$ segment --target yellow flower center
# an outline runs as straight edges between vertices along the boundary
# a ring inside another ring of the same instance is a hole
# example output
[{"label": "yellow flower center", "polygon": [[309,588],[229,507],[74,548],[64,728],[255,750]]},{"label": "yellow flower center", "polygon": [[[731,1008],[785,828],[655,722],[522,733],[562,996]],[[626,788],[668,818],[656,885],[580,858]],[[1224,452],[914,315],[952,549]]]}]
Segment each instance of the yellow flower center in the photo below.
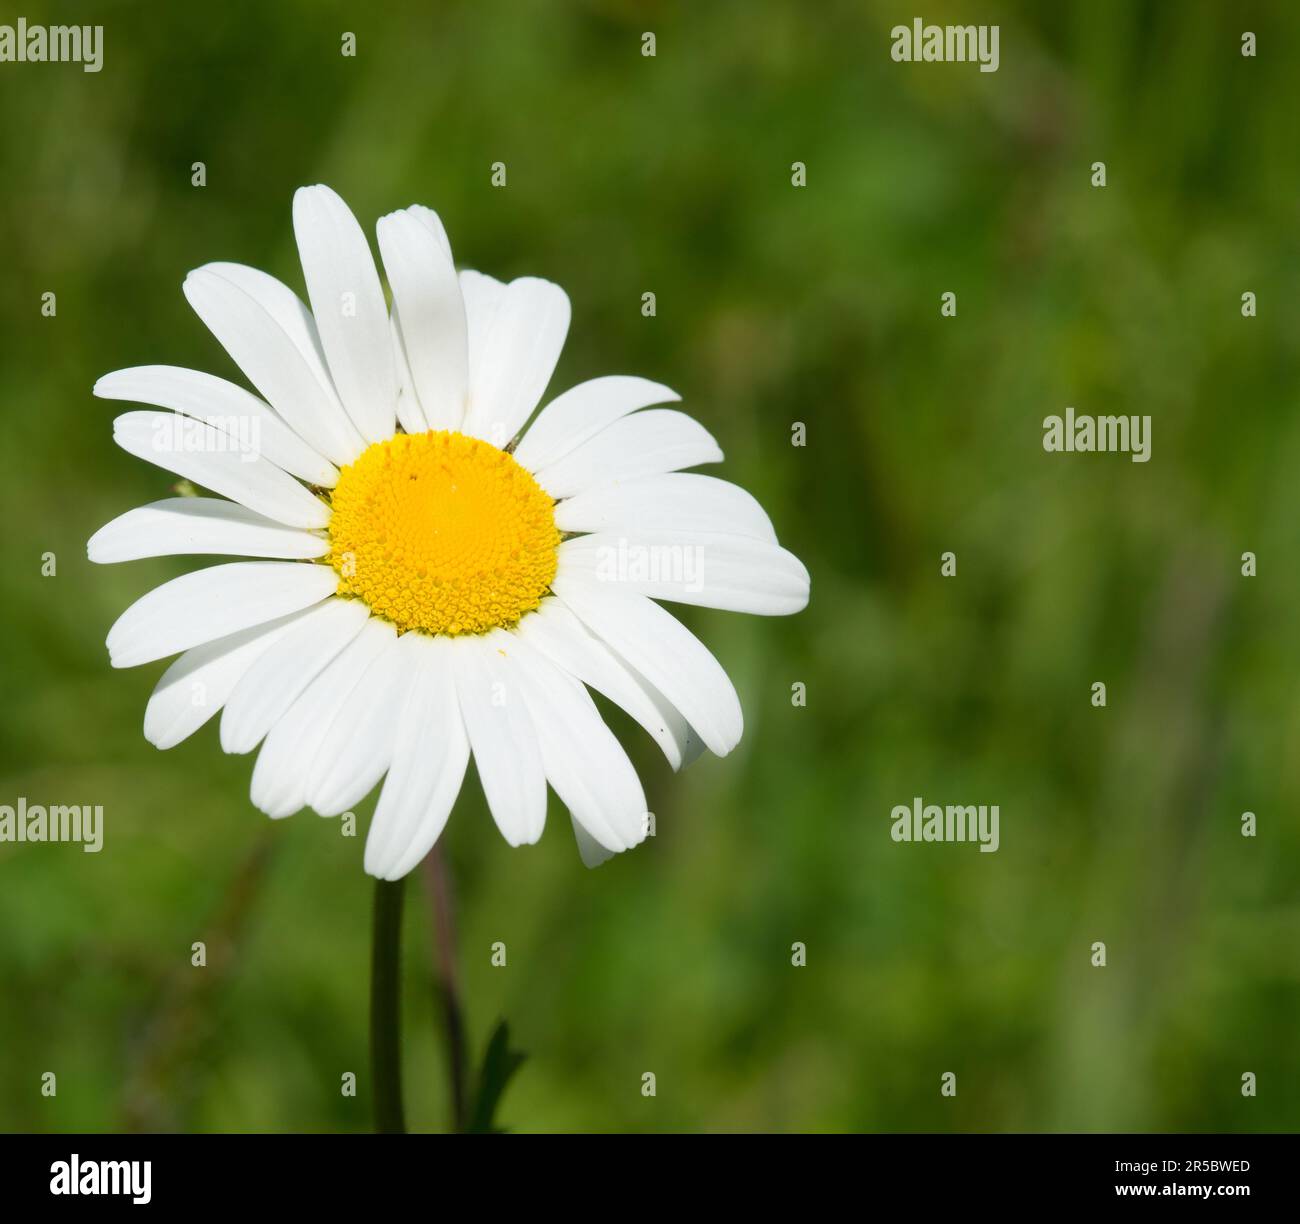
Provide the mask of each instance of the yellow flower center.
[{"label": "yellow flower center", "polygon": [[478,634],[515,624],[524,613],[537,608],[555,574],[561,536],[555,524],[552,500],[512,456],[485,442],[456,432],[435,431],[412,435],[402,434],[368,447],[353,463],[342,468],[332,501],[329,562],[340,575],[338,594],[362,599],[375,614],[393,623],[399,631],[418,630],[431,634]]}]

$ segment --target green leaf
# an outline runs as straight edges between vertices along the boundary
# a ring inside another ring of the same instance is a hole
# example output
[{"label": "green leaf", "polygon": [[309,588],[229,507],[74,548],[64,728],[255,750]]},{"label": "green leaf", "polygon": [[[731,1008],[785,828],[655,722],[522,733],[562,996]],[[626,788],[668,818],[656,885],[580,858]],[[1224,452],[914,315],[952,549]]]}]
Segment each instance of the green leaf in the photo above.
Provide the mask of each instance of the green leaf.
[{"label": "green leaf", "polygon": [[505,1133],[505,1129],[494,1125],[494,1115],[510,1081],[526,1060],[525,1053],[510,1048],[508,1026],[506,1020],[500,1020],[488,1044],[479,1075],[469,1122],[465,1133]]}]

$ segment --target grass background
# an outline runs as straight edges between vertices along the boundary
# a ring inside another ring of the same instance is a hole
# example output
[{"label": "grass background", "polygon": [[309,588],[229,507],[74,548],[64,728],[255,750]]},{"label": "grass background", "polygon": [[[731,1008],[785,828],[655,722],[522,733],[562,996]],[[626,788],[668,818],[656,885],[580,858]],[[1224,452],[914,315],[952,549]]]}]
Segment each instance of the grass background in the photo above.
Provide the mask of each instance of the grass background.
[{"label": "grass background", "polygon": [[[557,279],[571,294],[574,324],[552,390],[607,372],[637,373],[672,384],[728,452],[720,474],[753,490],[814,577],[811,607],[788,621],[682,611],[735,677],[748,722],[740,749],[674,776],[646,735],[615,717],[641,770],[659,836],[594,873],[581,867],[557,803],[541,846],[509,851],[470,783],[444,838],[460,899],[460,949],[474,1049],[503,1015],[530,1056],[499,1116],[512,1129],[1294,1130],[1299,1122],[1300,694],[1300,492],[1300,166],[1295,147],[1300,9],[1288,3],[986,3],[724,0],[706,5],[524,0],[360,6],[328,2],[56,5],[29,0],[29,22],[95,21],[105,26],[105,67],[0,64],[0,412],[1,802],[103,804],[106,848],[0,845],[0,1129],[366,1130],[369,889],[356,840],[307,812],[272,827],[247,801],[251,760],[221,754],[214,724],[166,754],[142,740],[142,708],[164,664],[111,672],[102,639],[131,600],[194,564],[180,557],[92,568],[84,540],[113,515],[167,494],[168,478],[110,445],[115,404],[91,398],[94,378],[114,368],[162,361],[239,376],[180,296],[185,271],[217,258],[263,266],[301,289],[289,215],[295,186],[328,181],[363,220],[417,201],[439,209],[463,265]],[[413,1128],[440,1130],[447,1117],[425,895],[409,891],[405,951],[408,1110]],[[1001,70],[891,62],[889,27],[916,17],[1001,24]],[[912,799],[1001,805],[1001,851],[893,844],[888,812]],[[1065,408],[1153,417],[1153,460],[1043,453],[1041,420]],[[1259,814],[1259,836],[1239,835],[1244,810]],[[958,294],[958,317],[940,318],[942,292]],[[1258,57],[1241,57],[1241,31],[1258,34]],[[490,187],[491,162],[507,163],[508,187]],[[200,938],[212,964],[190,968]]]}]

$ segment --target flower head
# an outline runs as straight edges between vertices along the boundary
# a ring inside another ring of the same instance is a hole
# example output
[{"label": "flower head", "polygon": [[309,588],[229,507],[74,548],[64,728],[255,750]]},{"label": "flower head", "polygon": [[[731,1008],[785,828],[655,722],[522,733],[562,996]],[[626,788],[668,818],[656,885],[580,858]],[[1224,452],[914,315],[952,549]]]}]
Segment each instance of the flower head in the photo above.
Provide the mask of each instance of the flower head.
[{"label": "flower head", "polygon": [[666,387],[634,376],[599,377],[565,391],[535,414],[569,329],[569,299],[555,284],[529,277],[506,283],[456,267],[438,216],[418,205],[380,218],[376,233],[393,300],[389,307],[363,230],[335,192],[318,185],[295,194],[294,223],[311,309],[283,283],[244,265],[211,263],[186,278],[185,296],[260,394],[197,371],[159,365],[122,370],[98,380],[95,394],[168,410],[125,412],[113,425],[119,446],[220,496],[172,497],[122,514],[90,538],[88,554],[97,563],[181,553],[257,558],[215,565],[165,583],[130,606],[108,633],[112,665],[132,667],[176,654],[145,710],[145,736],[159,748],[173,747],[221,711],[220,743],[230,753],[261,748],[252,777],[252,802],[275,818],[309,807],[326,816],[345,812],[384,780],[365,848],[365,870],[384,879],[401,877],[423,858],[443,830],[472,754],[493,818],[510,845],[536,842],[543,829],[548,782],[569,810],[583,859],[592,865],[646,836],[646,800],[636,773],[590,697],[591,688],[623,708],[653,736],[675,769],[705,749],[724,755],[740,740],[743,719],[735,689],[709,650],[654,599],[766,614],[794,613],[808,602],[808,572],[777,540],[763,509],[738,486],[683,470],[723,458],[714,440],[695,420],[666,405],[680,398]]}]

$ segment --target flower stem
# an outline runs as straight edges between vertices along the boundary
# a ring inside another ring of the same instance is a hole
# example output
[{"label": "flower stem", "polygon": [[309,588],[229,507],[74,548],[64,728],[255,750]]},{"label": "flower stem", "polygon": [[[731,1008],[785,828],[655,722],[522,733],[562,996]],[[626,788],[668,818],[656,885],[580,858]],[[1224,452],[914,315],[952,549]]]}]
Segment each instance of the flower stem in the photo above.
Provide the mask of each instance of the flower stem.
[{"label": "flower stem", "polygon": [[375,1130],[379,1133],[405,1133],[401,1075],[400,1023],[400,954],[404,880],[393,881],[376,880],[374,896],[371,979],[371,1065],[374,1094]]},{"label": "flower stem", "polygon": [[453,1133],[463,1133],[468,1121],[467,1081],[468,1075],[463,1009],[461,1004],[456,952],[456,931],[450,875],[438,843],[425,859],[426,881],[432,901],[435,960],[435,985],[443,1009],[452,1113]]}]

